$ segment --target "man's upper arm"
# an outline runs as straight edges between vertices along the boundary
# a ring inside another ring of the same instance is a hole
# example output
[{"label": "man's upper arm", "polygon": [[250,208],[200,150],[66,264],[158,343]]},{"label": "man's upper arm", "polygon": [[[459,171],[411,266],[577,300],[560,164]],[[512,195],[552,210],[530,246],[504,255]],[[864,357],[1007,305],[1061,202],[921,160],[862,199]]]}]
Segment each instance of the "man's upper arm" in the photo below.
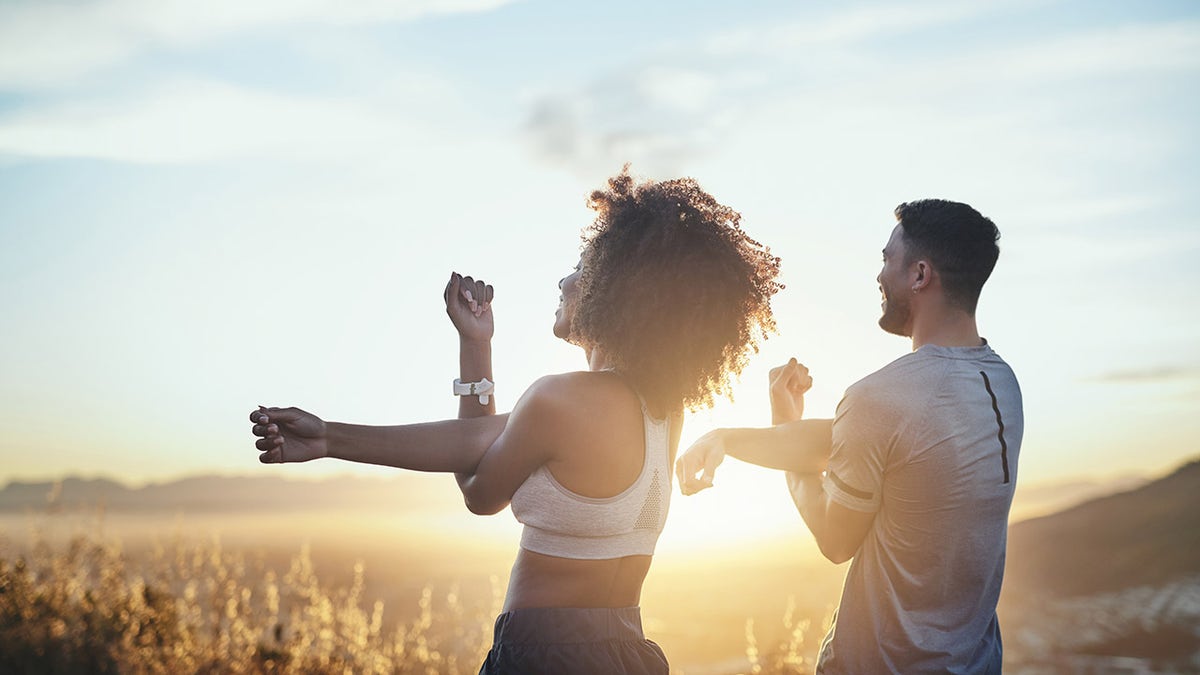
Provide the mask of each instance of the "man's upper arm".
[{"label": "man's upper arm", "polygon": [[839,404],[832,431],[832,450],[821,484],[825,506],[825,541],[821,543],[822,549],[831,560],[841,562],[855,556],[870,529],[882,502],[883,478],[888,443],[895,430],[886,412],[861,390],[852,388]]},{"label": "man's upper arm", "polygon": [[824,488],[820,477],[810,473],[787,472],[787,477],[789,489],[794,502],[817,542],[822,553],[831,561],[839,564],[856,555],[875,518],[875,511],[861,511],[846,507],[832,500]]},{"label": "man's upper arm", "polygon": [[829,539],[823,547],[832,558],[836,557],[835,562],[843,562],[856,555],[872,525],[877,513],[873,511],[860,511],[848,508],[827,497],[826,519],[827,523],[826,535]]},{"label": "man's upper arm", "polygon": [[852,388],[839,404],[832,428],[832,447],[823,482],[824,490],[832,502],[851,510],[874,513],[882,503],[883,477],[888,444],[895,431],[895,424],[887,413],[867,395]]}]

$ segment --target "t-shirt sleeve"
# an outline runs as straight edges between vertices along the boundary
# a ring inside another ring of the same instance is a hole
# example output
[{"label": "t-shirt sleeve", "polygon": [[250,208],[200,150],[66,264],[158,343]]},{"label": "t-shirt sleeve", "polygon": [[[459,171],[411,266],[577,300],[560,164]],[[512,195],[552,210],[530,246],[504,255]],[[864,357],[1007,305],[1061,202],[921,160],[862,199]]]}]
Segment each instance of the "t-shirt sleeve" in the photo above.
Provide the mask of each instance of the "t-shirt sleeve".
[{"label": "t-shirt sleeve", "polygon": [[884,409],[852,388],[839,403],[833,426],[831,455],[823,481],[823,488],[833,501],[849,509],[865,512],[874,512],[880,509],[883,471],[888,444],[895,431],[888,422],[890,417]]}]

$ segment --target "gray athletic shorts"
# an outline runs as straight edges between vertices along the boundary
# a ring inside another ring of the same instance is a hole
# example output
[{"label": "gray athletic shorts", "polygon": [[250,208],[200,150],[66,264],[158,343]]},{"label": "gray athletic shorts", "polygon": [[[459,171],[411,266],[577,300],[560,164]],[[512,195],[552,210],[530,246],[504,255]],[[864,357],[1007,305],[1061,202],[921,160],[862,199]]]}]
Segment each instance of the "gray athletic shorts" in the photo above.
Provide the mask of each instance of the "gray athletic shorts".
[{"label": "gray athletic shorts", "polygon": [[613,609],[603,608],[540,608],[520,609],[503,613],[496,619],[493,644],[479,675],[508,675],[512,674],[549,675],[629,674],[666,675],[669,671],[668,661],[659,646],[643,636],[639,607]]}]

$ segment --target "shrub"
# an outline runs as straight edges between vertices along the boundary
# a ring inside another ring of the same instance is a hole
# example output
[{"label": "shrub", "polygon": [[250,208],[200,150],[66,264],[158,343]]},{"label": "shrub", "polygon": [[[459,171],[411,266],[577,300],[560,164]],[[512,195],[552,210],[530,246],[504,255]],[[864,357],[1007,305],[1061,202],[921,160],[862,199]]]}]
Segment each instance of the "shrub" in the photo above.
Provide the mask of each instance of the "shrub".
[{"label": "shrub", "polygon": [[0,560],[0,673],[410,673],[475,673],[490,643],[491,619],[498,610],[495,592],[489,608],[466,609],[453,585],[437,598],[429,585],[423,589],[416,618],[385,632],[382,601],[368,602],[363,596],[364,568],[359,563],[349,588],[326,589],[317,579],[307,548],[301,550],[282,577],[260,565],[249,565],[242,555],[223,551],[219,542],[160,546],[138,565],[128,560],[117,543],[81,534],[59,549],[39,540],[28,555]]}]

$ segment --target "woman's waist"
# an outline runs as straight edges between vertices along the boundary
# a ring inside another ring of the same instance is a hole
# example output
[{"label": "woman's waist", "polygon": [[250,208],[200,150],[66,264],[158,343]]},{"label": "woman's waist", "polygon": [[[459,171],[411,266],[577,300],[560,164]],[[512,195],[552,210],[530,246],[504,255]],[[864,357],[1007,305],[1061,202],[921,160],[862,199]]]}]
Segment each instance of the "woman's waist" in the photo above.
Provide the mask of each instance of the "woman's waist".
[{"label": "woman's waist", "polygon": [[612,608],[633,607],[639,605],[641,588],[651,565],[652,557],[647,555],[636,555],[610,559],[575,559],[555,557],[521,549],[512,569],[504,611],[526,608]]},{"label": "woman's waist", "polygon": [[529,643],[540,645],[560,643],[575,645],[590,643],[631,641],[640,642],[645,640],[639,607],[605,608],[576,608],[539,607],[506,610],[495,621],[494,644],[508,643],[513,644]]}]

